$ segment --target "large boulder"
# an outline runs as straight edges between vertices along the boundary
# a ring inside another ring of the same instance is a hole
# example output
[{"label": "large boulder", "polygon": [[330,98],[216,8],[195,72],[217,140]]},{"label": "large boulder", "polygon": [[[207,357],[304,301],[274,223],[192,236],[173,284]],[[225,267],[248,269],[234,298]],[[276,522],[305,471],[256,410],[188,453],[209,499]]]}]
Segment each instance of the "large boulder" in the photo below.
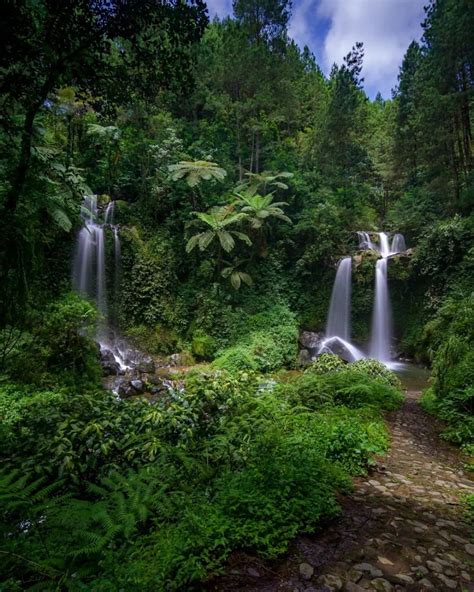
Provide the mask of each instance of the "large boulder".
[{"label": "large boulder", "polygon": [[300,330],[298,341],[302,348],[309,350],[317,350],[321,345],[321,343],[324,338],[324,334],[321,332],[317,332],[302,330]]}]

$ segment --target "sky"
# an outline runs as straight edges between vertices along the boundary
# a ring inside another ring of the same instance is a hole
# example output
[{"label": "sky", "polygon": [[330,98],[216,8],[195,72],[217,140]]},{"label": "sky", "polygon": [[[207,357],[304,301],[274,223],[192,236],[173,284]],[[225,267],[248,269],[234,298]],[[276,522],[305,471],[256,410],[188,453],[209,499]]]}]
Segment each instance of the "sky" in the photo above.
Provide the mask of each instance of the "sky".
[{"label": "sky", "polygon": [[[379,91],[384,98],[391,98],[391,89],[396,86],[398,73],[405,51],[412,40],[419,40],[421,36],[421,23],[424,19],[424,9],[427,0],[293,0],[292,17],[289,26],[289,36],[293,38],[302,49],[306,44],[314,54],[317,62],[327,75],[334,63],[341,64],[343,58],[357,41],[363,41],[365,49],[364,65],[362,73],[366,92],[372,99]],[[209,12],[211,19],[216,15],[221,18],[232,14],[232,0],[207,0]]]}]

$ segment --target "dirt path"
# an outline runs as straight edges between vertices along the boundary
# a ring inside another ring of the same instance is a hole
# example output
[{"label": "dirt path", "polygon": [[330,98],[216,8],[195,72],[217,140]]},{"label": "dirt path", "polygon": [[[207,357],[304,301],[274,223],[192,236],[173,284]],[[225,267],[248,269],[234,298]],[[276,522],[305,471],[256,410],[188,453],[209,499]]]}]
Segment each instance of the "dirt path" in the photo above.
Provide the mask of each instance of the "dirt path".
[{"label": "dirt path", "polygon": [[474,591],[474,545],[469,542],[469,528],[463,520],[459,498],[464,493],[474,493],[474,484],[464,471],[458,451],[439,438],[439,426],[433,418],[425,414],[418,404],[419,392],[408,392],[406,400],[401,408],[388,417],[392,438],[390,453],[369,477],[357,480],[354,492],[342,500],[343,515],[319,536],[299,537],[283,560],[275,563],[265,563],[243,554],[232,556],[226,575],[207,588],[215,592],[328,592],[340,590],[358,592],[363,590],[392,591]]}]

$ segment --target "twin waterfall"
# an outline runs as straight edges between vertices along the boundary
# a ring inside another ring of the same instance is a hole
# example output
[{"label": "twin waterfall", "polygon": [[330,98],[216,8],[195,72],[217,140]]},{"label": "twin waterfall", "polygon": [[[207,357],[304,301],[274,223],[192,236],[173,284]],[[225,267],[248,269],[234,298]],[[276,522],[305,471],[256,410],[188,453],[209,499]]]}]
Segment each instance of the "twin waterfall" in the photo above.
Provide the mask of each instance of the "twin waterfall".
[{"label": "twin waterfall", "polygon": [[[76,289],[85,297],[96,302],[100,315],[96,337],[102,351],[107,353],[122,371],[133,367],[131,352],[124,342],[117,339],[110,327],[106,269],[106,236],[113,233],[114,265],[113,286],[116,303],[120,280],[121,245],[118,226],[114,224],[114,214],[115,202],[110,202],[104,211],[98,207],[97,196],[87,196],[82,207],[83,226],[78,235],[73,270],[73,282]],[[406,250],[404,236],[396,233],[390,243],[388,234],[383,232],[378,233],[378,243],[373,242],[368,232],[358,232],[359,248],[372,250],[378,252],[380,256],[376,263],[375,276],[375,300],[372,318],[371,338],[368,350],[369,356],[386,364],[391,362],[392,325],[391,310],[387,278],[388,257]],[[333,288],[328,315],[325,337],[320,346],[318,353],[333,352],[355,361],[367,356],[350,342],[351,287],[352,257],[344,257],[339,263]]]},{"label": "twin waterfall", "polygon": [[[391,359],[392,325],[391,310],[387,277],[388,257],[406,250],[405,241],[403,235],[396,233],[390,243],[388,234],[383,232],[378,233],[378,243],[373,243],[368,232],[358,232],[359,248],[373,250],[378,252],[380,256],[376,263],[375,276],[375,299],[372,317],[371,337],[369,347],[369,357],[390,365]],[[337,353],[343,353],[354,360],[366,357],[363,352],[350,343],[350,311],[351,289],[351,273],[352,261],[351,257],[344,257],[339,263],[333,288],[327,322],[325,338],[322,342],[318,353],[330,352]]]}]

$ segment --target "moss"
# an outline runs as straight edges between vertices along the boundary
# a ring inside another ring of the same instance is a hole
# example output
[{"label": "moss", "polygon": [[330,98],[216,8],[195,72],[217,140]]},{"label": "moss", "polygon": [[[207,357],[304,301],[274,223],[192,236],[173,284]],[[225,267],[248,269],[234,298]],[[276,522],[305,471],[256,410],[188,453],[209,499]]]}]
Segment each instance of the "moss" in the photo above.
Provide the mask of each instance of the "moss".
[{"label": "moss", "polygon": [[198,330],[193,334],[192,341],[192,351],[193,355],[199,359],[208,360],[212,359],[217,347],[216,340],[211,336],[203,332]]}]

